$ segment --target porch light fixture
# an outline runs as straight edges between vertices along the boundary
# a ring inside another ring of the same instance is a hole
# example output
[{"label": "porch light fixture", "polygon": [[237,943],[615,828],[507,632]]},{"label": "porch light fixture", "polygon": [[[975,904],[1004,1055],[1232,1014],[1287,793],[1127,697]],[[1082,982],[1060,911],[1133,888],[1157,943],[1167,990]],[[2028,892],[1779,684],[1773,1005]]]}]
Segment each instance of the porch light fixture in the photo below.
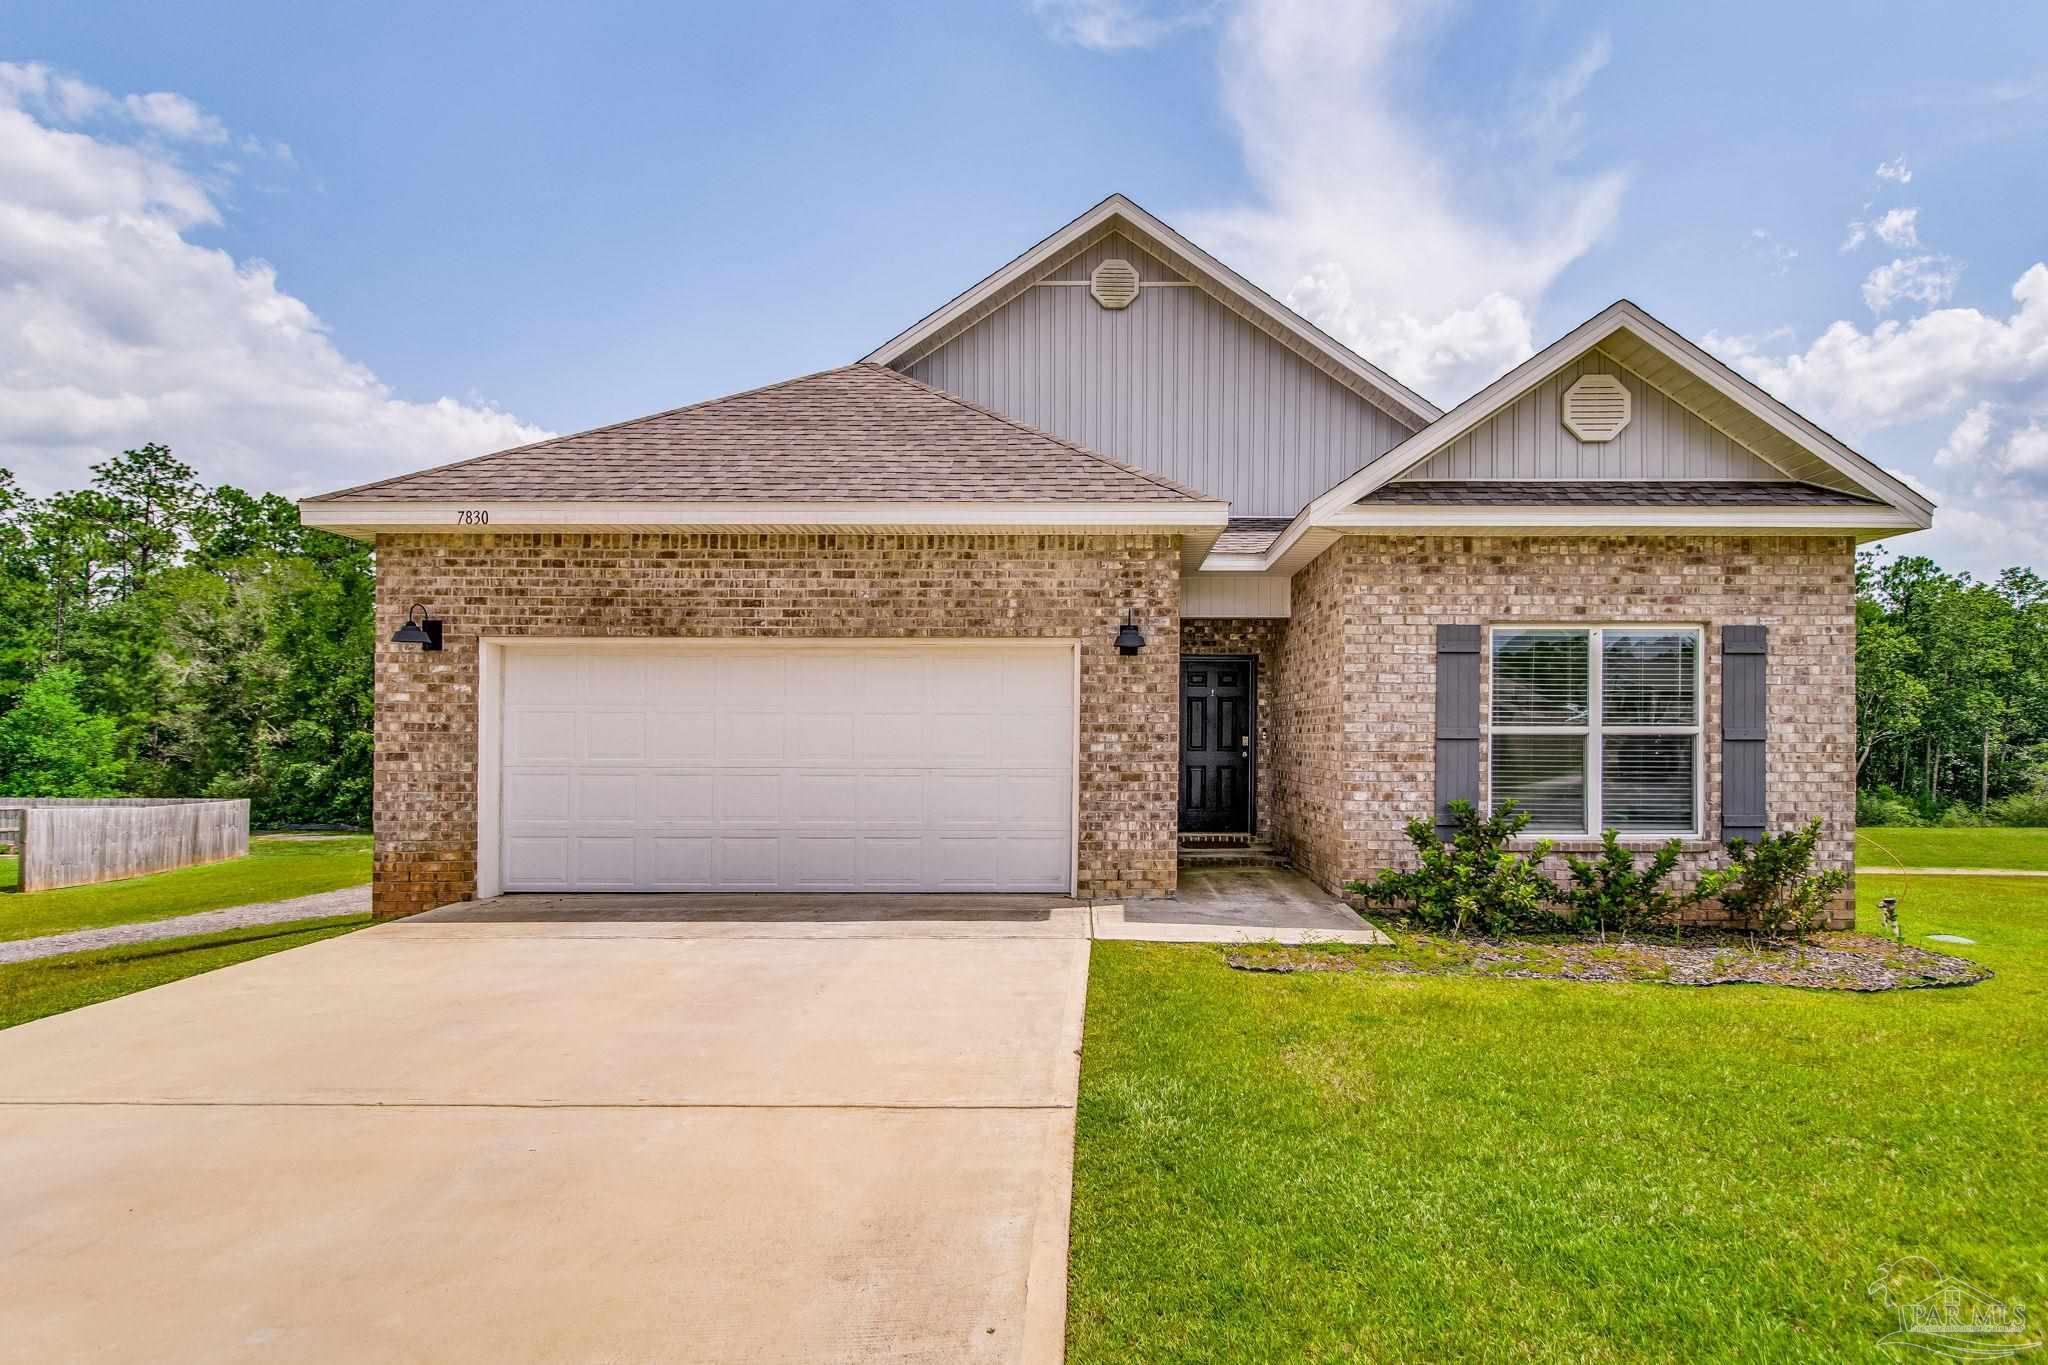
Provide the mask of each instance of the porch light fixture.
[{"label": "porch light fixture", "polygon": [[1145,646],[1145,639],[1134,623],[1131,613],[1127,612],[1125,621],[1120,628],[1115,641],[1119,654],[1127,656],[1136,654]]},{"label": "porch light fixture", "polygon": [[391,637],[393,643],[421,645],[423,652],[442,650],[442,620],[428,618],[425,604],[415,603],[409,612],[406,622]]}]

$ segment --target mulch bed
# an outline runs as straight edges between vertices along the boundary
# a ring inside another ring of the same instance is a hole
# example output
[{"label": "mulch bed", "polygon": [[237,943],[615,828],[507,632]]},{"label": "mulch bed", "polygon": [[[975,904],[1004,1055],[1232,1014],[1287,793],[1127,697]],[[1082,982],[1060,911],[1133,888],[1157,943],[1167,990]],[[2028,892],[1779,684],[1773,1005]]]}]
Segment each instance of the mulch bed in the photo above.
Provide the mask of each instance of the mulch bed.
[{"label": "mulch bed", "polygon": [[1976,984],[1993,973],[1971,960],[1869,934],[1834,932],[1812,934],[1804,944],[1784,942],[1759,943],[1745,935],[1700,929],[1688,932],[1681,944],[1548,937],[1501,940],[1447,938],[1421,933],[1402,935],[1395,948],[1342,951],[1312,945],[1296,948],[1254,944],[1225,954],[1227,964],[1239,970],[1283,973],[1369,971],[1406,975],[1446,975],[1697,986],[1756,984],[1861,992]]}]

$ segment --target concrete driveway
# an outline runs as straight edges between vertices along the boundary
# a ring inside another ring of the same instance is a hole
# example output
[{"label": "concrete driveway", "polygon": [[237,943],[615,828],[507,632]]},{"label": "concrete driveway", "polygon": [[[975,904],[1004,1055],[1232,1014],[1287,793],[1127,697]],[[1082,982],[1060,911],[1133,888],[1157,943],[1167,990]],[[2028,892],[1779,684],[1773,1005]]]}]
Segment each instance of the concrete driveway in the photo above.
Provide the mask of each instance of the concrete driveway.
[{"label": "concrete driveway", "polygon": [[1086,921],[1054,913],[1001,922],[805,924],[420,920],[383,926],[0,1033],[0,1359],[33,1361],[1041,1361],[1061,1356],[1073,1121],[1088,945]]}]

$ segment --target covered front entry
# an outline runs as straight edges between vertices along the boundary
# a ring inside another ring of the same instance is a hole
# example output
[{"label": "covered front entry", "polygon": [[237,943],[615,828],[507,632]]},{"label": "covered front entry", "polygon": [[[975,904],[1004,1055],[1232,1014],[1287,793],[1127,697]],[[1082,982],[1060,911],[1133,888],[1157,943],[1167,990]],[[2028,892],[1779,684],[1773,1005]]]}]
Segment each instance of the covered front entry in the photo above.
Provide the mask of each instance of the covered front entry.
[{"label": "covered front entry", "polygon": [[[479,830],[487,853],[496,832],[503,891],[936,892],[1069,892],[1075,875],[1076,657],[1073,642],[498,641],[498,802],[486,772]],[[489,767],[491,726],[482,741]]]},{"label": "covered front entry", "polygon": [[1249,835],[1254,827],[1253,772],[1256,729],[1254,659],[1240,656],[1187,656],[1182,659],[1179,829],[1184,833]]}]

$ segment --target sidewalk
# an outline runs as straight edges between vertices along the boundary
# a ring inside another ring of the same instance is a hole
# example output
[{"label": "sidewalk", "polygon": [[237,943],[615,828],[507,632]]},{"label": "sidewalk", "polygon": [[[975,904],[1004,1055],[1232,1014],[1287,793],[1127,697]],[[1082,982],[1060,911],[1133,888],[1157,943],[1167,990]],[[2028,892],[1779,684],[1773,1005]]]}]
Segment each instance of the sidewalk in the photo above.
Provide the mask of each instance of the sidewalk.
[{"label": "sidewalk", "polygon": [[1924,867],[1866,867],[1860,866],[1855,869],[1856,876],[1909,875],[1961,876],[2020,878],[2048,878],[2048,871],[2034,870]]},{"label": "sidewalk", "polygon": [[370,888],[366,885],[283,900],[264,902],[162,919],[0,942],[0,965],[114,946],[213,933],[255,925],[367,913],[370,908]]}]

